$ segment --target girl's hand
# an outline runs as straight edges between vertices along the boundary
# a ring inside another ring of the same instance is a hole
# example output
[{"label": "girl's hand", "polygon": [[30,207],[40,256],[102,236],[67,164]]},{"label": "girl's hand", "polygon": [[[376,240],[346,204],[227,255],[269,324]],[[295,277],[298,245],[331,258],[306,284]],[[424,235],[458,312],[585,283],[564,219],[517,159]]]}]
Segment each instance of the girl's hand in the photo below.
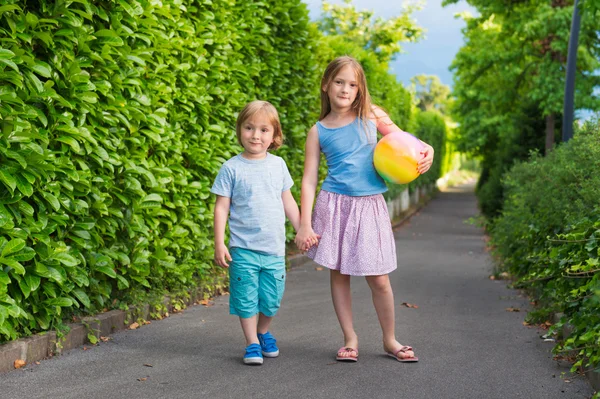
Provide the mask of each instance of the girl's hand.
[{"label": "girl's hand", "polygon": [[318,243],[320,236],[315,233],[311,227],[304,227],[306,228],[301,227],[298,231],[294,241],[299,250],[307,251],[309,248]]},{"label": "girl's hand", "polygon": [[430,168],[433,162],[434,156],[434,151],[433,147],[428,144],[424,143],[425,147],[420,153],[424,155],[422,159],[418,162],[418,166],[417,167],[420,174],[426,173]]},{"label": "girl's hand", "polygon": [[233,260],[232,259],[227,247],[223,244],[220,244],[215,246],[215,252],[214,259],[216,264],[224,268],[228,268],[229,266],[228,262],[227,261],[231,262]]},{"label": "girl's hand", "polygon": [[311,247],[318,244],[321,237],[321,236],[313,232],[313,235],[308,238],[305,242],[304,251],[308,251]]}]

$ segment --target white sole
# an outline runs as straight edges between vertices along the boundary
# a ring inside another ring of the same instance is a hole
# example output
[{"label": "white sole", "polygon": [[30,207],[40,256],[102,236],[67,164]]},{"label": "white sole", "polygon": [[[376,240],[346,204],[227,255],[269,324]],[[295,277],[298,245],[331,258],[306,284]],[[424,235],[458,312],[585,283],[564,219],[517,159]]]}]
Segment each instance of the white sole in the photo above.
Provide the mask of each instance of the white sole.
[{"label": "white sole", "polygon": [[246,364],[251,365],[262,365],[263,363],[263,358],[257,357],[252,357],[250,358],[243,358],[243,362]]},{"label": "white sole", "polygon": [[262,353],[264,357],[273,358],[278,357],[279,355],[279,350],[275,352],[265,352],[263,351]]}]

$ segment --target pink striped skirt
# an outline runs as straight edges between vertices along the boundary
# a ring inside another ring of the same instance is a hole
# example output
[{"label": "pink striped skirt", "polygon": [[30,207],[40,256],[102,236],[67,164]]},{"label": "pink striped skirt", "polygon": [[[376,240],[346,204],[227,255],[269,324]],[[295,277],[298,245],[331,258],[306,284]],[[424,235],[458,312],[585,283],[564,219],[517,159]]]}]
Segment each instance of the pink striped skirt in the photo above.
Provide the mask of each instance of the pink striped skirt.
[{"label": "pink striped skirt", "polygon": [[306,255],[317,263],[330,269],[337,270],[342,274],[354,276],[385,275],[397,269],[395,242],[386,203],[381,194],[366,196],[348,196],[321,190],[317,197],[312,219],[313,230],[321,236],[319,244],[310,248]]}]

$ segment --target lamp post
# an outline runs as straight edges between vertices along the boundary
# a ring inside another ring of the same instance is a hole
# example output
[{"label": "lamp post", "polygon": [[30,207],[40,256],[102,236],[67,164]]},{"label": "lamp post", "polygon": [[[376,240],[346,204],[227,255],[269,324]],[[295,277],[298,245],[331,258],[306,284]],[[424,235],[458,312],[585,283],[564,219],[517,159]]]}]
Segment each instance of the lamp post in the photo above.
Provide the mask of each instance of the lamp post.
[{"label": "lamp post", "polygon": [[577,0],[575,0],[569,41],[566,74],[566,78],[563,115],[562,140],[564,143],[573,137],[574,107],[574,99],[575,79],[577,52],[581,18]]}]

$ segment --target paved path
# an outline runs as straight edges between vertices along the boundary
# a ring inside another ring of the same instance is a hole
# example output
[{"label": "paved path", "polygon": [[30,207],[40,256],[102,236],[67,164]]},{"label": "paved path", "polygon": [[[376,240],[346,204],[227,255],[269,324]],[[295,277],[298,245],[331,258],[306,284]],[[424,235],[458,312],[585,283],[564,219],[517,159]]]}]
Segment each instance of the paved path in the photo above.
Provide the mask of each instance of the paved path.
[{"label": "paved path", "polygon": [[[491,261],[484,249],[482,230],[465,222],[477,213],[472,187],[463,187],[440,194],[408,222],[396,231],[399,269],[391,275],[397,306],[398,337],[401,343],[413,346],[421,361],[415,364],[402,364],[382,355],[380,331],[365,279],[355,278],[352,285],[356,326],[360,339],[360,361],[354,365],[335,362],[333,355],[342,342],[329,294],[328,271],[318,271],[312,262],[295,269],[289,275],[284,303],[271,331],[279,338],[281,357],[266,360],[262,367],[249,367],[240,363],[244,344],[237,318],[228,315],[227,297],[218,298],[212,307],[196,306],[162,321],[156,321],[138,330],[115,333],[111,341],[85,350],[75,349],[62,356],[0,376],[0,398],[329,398],[408,398],[412,399],[453,398],[589,398],[593,391],[585,380],[577,378],[568,384],[560,374],[569,368],[552,360],[551,343],[542,342],[539,329],[523,327],[524,312],[506,312],[507,307],[527,308],[527,300],[501,282],[489,280]],[[400,306],[403,302],[419,305],[418,310]]]}]

